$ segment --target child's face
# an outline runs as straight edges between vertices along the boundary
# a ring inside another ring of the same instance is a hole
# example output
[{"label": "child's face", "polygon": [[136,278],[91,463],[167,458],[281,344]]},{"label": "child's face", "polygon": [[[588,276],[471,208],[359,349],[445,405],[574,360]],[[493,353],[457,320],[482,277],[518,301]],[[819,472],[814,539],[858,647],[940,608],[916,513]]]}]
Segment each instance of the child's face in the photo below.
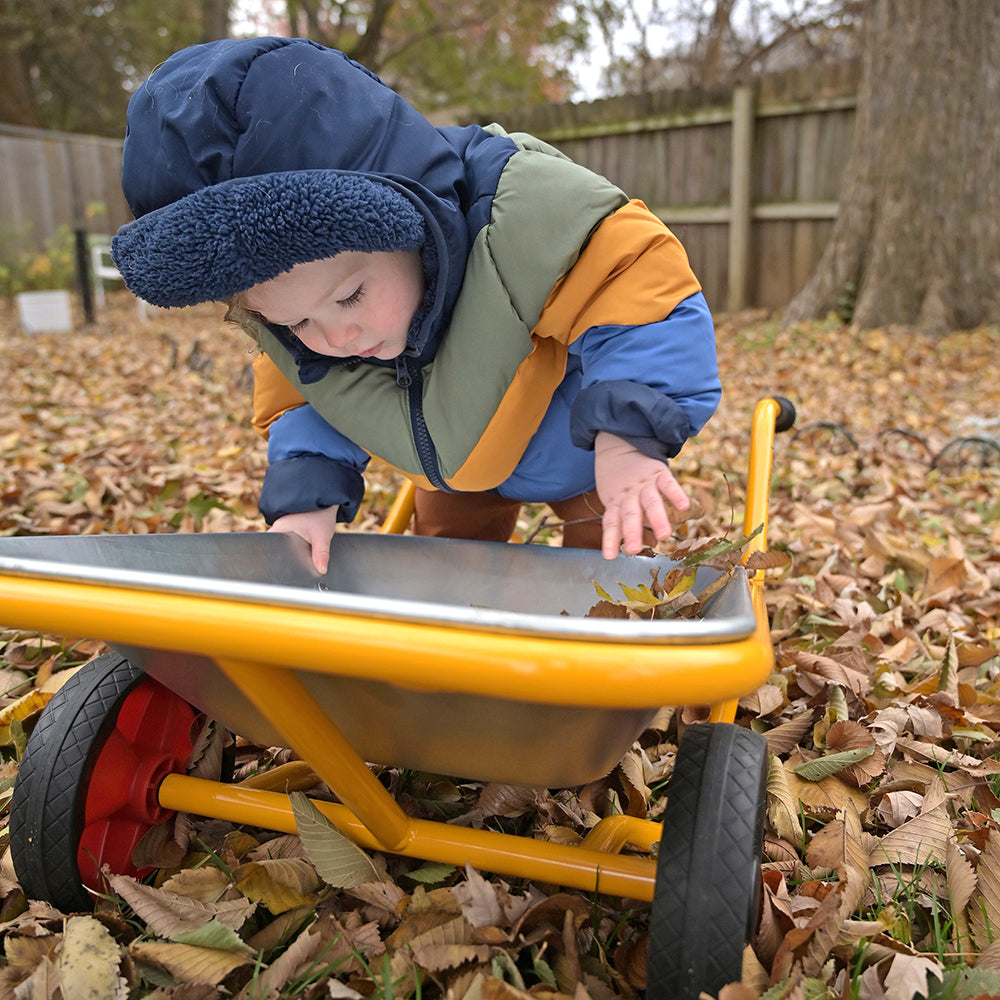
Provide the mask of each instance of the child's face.
[{"label": "child's face", "polygon": [[297,265],[275,278],[252,287],[245,294],[246,305],[272,323],[285,326],[310,349],[320,354],[339,358],[356,356],[388,360],[397,357],[405,349],[411,321],[423,298],[424,284],[420,255],[415,251],[361,253],[351,251],[321,260]]}]

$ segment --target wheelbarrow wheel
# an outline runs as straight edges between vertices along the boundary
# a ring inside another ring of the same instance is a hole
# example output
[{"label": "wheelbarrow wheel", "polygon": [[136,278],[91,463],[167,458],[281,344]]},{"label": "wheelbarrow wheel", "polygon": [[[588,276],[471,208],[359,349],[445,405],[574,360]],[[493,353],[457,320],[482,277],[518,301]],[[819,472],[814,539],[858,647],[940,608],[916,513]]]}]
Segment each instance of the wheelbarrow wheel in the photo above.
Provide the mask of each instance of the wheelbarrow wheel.
[{"label": "wheelbarrow wheel", "polygon": [[108,653],[85,664],[59,690],[44,709],[28,741],[11,798],[9,828],[11,855],[17,877],[28,898],[46,900],[64,912],[93,909],[93,898],[87,890],[103,892],[101,870],[107,864],[112,873],[142,877],[151,869],[139,870],[132,862],[133,848],[150,828],[173,815],[157,804],[157,788],[166,774],[184,771],[191,753],[196,712],[189,704],[116,653]]},{"label": "wheelbarrow wheel", "polygon": [[715,996],[724,985],[741,979],[743,949],[755,930],[758,918],[768,755],[766,742],[761,736],[729,723],[691,725],[683,734],[670,783],[659,850],[650,925],[647,1000],[681,1000],[698,997],[701,990]]}]

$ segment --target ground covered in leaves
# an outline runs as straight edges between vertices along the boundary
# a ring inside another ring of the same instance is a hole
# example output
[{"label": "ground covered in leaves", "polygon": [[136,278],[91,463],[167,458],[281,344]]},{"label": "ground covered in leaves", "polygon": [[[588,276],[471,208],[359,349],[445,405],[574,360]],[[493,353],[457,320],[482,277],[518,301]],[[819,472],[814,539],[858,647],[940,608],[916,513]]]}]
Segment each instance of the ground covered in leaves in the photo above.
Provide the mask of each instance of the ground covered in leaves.
[{"label": "ground covered in leaves", "polygon": [[[761,921],[745,957],[743,982],[724,989],[723,997],[974,997],[1000,994],[1000,808],[1000,384],[995,372],[1000,330],[991,327],[931,340],[905,328],[858,332],[831,322],[785,330],[765,316],[744,314],[719,320],[718,341],[726,394],[718,416],[674,464],[696,507],[677,530],[679,542],[738,536],[750,415],[758,397],[779,393],[797,403],[798,425],[776,443],[769,540],[791,563],[766,572],[776,665],[770,681],[740,701],[737,722],[765,734],[771,751]],[[168,871],[150,886],[119,878],[92,914],[64,914],[23,896],[7,857],[0,880],[1,996],[157,996],[519,998],[634,999],[644,990],[647,906],[377,856],[349,888],[335,888],[305,829],[312,829],[303,799],[299,838],[187,820],[170,843],[148,846]],[[0,410],[0,534],[263,530],[255,502],[265,464],[265,448],[248,427],[250,389],[248,345],[210,307],[140,317],[128,296],[115,295],[98,323],[70,334],[24,336],[8,303],[0,303],[0,356],[6,376]],[[581,789],[543,792],[388,770],[382,776],[408,811],[573,842],[605,814],[660,815],[678,736],[700,710],[667,708],[609,778]],[[0,781],[5,811],[30,717],[20,697],[52,686],[73,665],[101,650],[99,638],[38,637],[0,623],[4,753]],[[267,766],[292,768],[300,789],[314,784],[306,768],[279,750],[236,744],[238,777]],[[373,469],[360,530],[376,529],[399,485],[384,470]],[[558,542],[558,527],[543,508],[531,508],[519,527],[536,545]]]}]

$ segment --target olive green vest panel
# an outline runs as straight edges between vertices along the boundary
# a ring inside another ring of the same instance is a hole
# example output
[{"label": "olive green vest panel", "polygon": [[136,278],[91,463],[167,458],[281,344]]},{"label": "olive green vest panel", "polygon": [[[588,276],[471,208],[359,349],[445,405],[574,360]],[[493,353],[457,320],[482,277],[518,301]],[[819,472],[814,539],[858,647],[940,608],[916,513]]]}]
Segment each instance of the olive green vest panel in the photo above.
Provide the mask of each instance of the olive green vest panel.
[{"label": "olive green vest panel", "polygon": [[[572,267],[594,229],[609,215],[628,202],[624,193],[603,178],[579,166],[530,136],[512,136],[521,148],[505,165],[493,203],[490,223],[479,232],[469,255],[463,285],[435,359],[424,368],[423,414],[437,453],[440,472],[446,481],[457,472],[474,449],[520,365],[533,349],[531,333],[557,280]],[[363,364],[333,369],[318,382],[304,385],[298,380],[297,365],[272,334],[261,329],[261,346],[281,371],[326,420],[362,448],[408,474],[424,475],[411,430],[407,390],[397,386],[395,368]]]}]

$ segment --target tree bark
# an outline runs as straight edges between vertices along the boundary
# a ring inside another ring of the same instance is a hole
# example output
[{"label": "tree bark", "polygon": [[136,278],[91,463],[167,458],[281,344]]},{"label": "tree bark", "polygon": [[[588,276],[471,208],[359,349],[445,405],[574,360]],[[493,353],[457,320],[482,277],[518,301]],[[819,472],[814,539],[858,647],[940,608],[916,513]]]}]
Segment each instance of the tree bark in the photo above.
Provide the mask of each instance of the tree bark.
[{"label": "tree bark", "polygon": [[203,40],[208,41],[229,37],[231,0],[202,0],[202,30]]},{"label": "tree bark", "polygon": [[873,0],[869,6],[853,146],[842,188],[838,216],[828,245],[811,279],[786,309],[784,320],[794,322],[853,309],[852,321],[862,329],[901,323],[937,334],[1000,320],[1000,73],[1000,4],[975,0]]},{"label": "tree bark", "polygon": [[0,121],[11,124],[38,127],[42,124],[39,117],[34,95],[31,89],[29,72],[20,53],[12,49],[3,50],[4,75],[4,85],[0,89]]}]

